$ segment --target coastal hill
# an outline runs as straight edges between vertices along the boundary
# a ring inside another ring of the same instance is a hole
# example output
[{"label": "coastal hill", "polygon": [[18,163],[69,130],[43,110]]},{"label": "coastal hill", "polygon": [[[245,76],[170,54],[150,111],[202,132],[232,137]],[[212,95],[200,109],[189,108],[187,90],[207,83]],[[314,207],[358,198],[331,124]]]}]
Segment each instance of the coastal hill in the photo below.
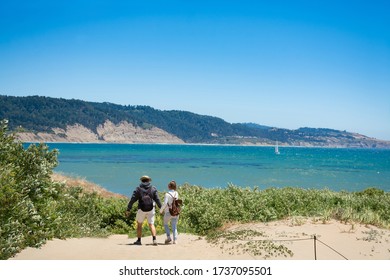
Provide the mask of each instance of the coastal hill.
[{"label": "coastal hill", "polygon": [[7,119],[10,130],[14,132],[21,141],[28,142],[80,142],[103,143],[190,143],[217,144],[262,145],[275,145],[276,140],[281,145],[297,146],[336,147],[381,148],[390,148],[390,141],[383,141],[356,133],[325,128],[301,128],[293,130],[270,127],[252,123],[229,123],[220,118],[196,114],[188,111],[172,110],[166,111],[158,110],[148,106],[126,106],[109,103],[86,102],[81,100],[43,97],[39,96],[17,97],[0,95],[0,119]]}]

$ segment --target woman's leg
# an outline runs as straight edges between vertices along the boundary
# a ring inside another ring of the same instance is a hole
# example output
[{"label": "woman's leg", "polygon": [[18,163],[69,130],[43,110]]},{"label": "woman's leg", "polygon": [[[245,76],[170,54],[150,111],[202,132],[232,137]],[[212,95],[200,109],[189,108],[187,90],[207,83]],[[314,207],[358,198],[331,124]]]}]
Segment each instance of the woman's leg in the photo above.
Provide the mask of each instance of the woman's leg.
[{"label": "woman's leg", "polygon": [[172,217],[171,222],[172,227],[173,239],[175,242],[177,239],[178,234],[177,229],[177,225],[179,216],[175,216],[177,217]]},{"label": "woman's leg", "polygon": [[171,220],[171,216],[169,212],[166,212],[164,215],[164,221],[163,219],[165,232],[167,236],[167,239],[170,239],[170,234],[169,221]]}]

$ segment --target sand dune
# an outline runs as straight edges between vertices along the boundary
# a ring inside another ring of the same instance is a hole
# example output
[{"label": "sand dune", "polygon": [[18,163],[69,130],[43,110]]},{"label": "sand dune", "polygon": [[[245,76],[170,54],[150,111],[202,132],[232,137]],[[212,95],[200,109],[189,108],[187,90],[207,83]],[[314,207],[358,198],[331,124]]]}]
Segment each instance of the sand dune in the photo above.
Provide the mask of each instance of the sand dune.
[{"label": "sand dune", "polygon": [[[143,238],[141,246],[132,245],[134,238],[129,238],[125,235],[113,235],[107,238],[88,238],[60,240],[51,240],[40,248],[27,248],[14,257],[15,260],[149,260],[157,259],[164,260],[174,259],[181,260],[203,260],[246,259],[251,260],[255,259],[312,260],[316,259],[321,260],[390,260],[390,230],[356,224],[345,224],[335,221],[331,221],[325,224],[311,220],[291,219],[264,224],[260,223],[233,225],[225,229],[229,231],[246,230],[250,229],[261,233],[260,237],[253,237],[231,241],[220,239],[217,244],[207,242],[204,238],[187,234],[180,234],[178,244],[164,245],[165,236],[161,235],[157,237],[160,246],[152,246],[152,238],[148,236]],[[292,255],[278,254],[279,250],[264,251],[264,249],[259,251],[253,250],[254,244],[253,240],[272,240],[273,247],[282,245],[293,253]]]}]

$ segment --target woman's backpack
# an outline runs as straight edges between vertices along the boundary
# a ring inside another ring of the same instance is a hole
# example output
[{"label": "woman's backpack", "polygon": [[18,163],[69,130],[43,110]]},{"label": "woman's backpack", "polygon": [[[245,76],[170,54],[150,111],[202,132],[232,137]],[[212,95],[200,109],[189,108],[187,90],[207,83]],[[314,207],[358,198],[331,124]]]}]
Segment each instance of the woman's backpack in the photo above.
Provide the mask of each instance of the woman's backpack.
[{"label": "woman's backpack", "polygon": [[169,193],[168,194],[173,198],[172,203],[170,206],[168,203],[169,210],[169,214],[170,212],[171,216],[178,216],[180,214],[181,210],[182,200],[180,199],[178,199]]}]

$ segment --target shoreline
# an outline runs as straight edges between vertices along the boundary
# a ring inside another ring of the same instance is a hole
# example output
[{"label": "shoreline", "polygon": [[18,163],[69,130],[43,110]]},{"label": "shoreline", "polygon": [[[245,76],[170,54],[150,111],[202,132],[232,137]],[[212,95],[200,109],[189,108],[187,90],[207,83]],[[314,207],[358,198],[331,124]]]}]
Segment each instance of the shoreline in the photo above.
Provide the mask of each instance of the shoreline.
[{"label": "shoreline", "polygon": [[[134,143],[128,142],[130,143],[116,142],[53,142],[49,141],[43,142],[35,141],[37,142],[22,142],[23,145],[34,144],[42,144],[40,143],[47,144],[77,144],[87,145],[91,144],[95,145],[143,145],[147,146],[150,145],[158,145],[165,146],[163,145],[176,146],[215,146],[238,147],[259,147],[272,148],[276,145],[268,144],[264,144],[259,145],[253,144],[254,145],[248,144],[222,144],[200,143],[162,143],[158,142],[154,143]],[[303,146],[287,145],[283,145],[279,144],[278,146],[284,148],[293,148],[302,149],[306,148],[311,149],[341,149],[362,150],[390,150],[390,147],[356,147],[334,146]]]}]

